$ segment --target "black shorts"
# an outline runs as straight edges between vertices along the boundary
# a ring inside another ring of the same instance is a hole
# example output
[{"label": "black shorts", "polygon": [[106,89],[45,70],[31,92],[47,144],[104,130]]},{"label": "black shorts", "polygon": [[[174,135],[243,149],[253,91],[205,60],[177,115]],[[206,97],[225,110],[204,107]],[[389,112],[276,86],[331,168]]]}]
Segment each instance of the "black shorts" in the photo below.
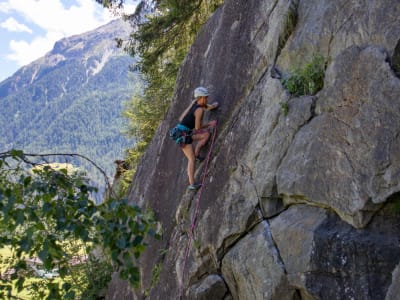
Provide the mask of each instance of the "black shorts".
[{"label": "black shorts", "polygon": [[193,140],[191,136],[189,134],[188,136],[184,136],[182,146],[186,144],[192,144],[193,142]]}]

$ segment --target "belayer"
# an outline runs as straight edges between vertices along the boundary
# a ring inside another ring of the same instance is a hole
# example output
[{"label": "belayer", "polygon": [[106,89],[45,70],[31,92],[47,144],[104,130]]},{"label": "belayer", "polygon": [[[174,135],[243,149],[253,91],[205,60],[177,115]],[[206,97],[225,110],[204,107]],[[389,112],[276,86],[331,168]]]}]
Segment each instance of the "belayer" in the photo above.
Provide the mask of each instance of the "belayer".
[{"label": "belayer", "polygon": [[[203,122],[204,110],[213,110],[219,106],[218,101],[211,104],[207,104],[209,93],[205,87],[199,87],[194,90],[194,95],[195,99],[191,103],[180,116],[178,125],[170,130],[170,137],[179,144],[184,154],[188,158],[187,172],[189,183],[188,189],[192,190],[196,190],[201,187],[201,184],[194,182],[195,161],[201,161],[205,158],[200,157],[200,149],[206,144],[210,137],[209,129],[215,127],[217,122],[213,120],[205,124]],[[193,141],[197,141],[196,148],[193,147]]]}]

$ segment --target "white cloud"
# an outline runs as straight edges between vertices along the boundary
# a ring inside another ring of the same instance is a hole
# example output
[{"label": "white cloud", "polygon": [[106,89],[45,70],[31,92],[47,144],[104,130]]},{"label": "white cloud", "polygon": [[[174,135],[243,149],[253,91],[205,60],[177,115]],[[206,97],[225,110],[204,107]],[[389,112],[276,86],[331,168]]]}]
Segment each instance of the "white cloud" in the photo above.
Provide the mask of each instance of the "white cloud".
[{"label": "white cloud", "polygon": [[129,4],[130,3],[125,3],[124,8],[124,12],[127,14],[131,14],[135,12],[138,2],[139,1],[134,1],[133,3]]},{"label": "white cloud", "polygon": [[0,12],[3,13],[8,13],[9,9],[9,4],[5,2],[0,2]]},{"label": "white cloud", "polygon": [[96,28],[110,21],[114,18],[108,10],[104,9],[93,0],[78,0],[78,5],[74,5],[68,8],[64,7],[62,1],[58,0],[7,0],[9,1],[0,3],[0,11],[6,11],[20,16],[28,22],[40,27],[45,33],[43,36],[35,36],[33,40],[29,42],[25,40],[13,40],[8,43],[12,53],[7,55],[7,59],[13,60],[20,66],[27,64],[43,56],[52,49],[55,42],[61,38],[85,32]]},{"label": "white cloud", "polygon": [[18,21],[11,17],[8,18],[8,19],[0,24],[0,27],[7,29],[8,31],[15,32],[25,32],[32,33],[32,30],[28,27],[25,25],[18,22]]},{"label": "white cloud", "polygon": [[[0,35],[0,64],[2,67],[0,70],[0,81],[22,66],[28,64],[37,59],[43,56],[52,49],[54,43],[62,38],[92,30],[116,18],[110,11],[104,8],[93,0],[0,0],[0,29],[5,28],[8,32]],[[125,13],[133,13],[139,0],[125,0]],[[30,40],[25,36],[23,41],[21,32],[28,32],[32,34]]]},{"label": "white cloud", "polygon": [[7,55],[7,59],[14,61],[20,66],[24,66],[41,57],[46,53],[52,49],[54,42],[62,38],[62,36],[55,33],[49,33],[44,37],[38,37],[34,38],[31,42],[27,42],[22,40],[17,41],[12,39],[9,44],[10,50],[11,48],[11,53]]},{"label": "white cloud", "polygon": [[78,5],[74,5],[68,8],[64,8],[62,1],[58,0],[8,0],[8,4],[9,10],[13,11],[23,17],[28,21],[40,27],[47,32],[54,31],[59,32],[66,36],[81,33],[95,28],[111,20],[112,18],[111,14],[93,0],[78,0]]}]

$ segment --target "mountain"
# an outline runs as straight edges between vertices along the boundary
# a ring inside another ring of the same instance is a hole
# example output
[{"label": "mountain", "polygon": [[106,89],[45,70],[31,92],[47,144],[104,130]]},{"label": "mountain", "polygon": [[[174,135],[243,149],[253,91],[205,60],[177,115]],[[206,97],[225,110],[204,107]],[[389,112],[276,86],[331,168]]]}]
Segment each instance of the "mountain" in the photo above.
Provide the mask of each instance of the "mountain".
[{"label": "mountain", "polygon": [[[20,69],[12,76],[0,83],[0,103],[1,107],[0,124],[2,135],[0,142],[0,151],[16,148],[35,153],[77,153],[87,156],[112,175],[114,170],[113,161],[123,155],[123,150],[133,143],[121,134],[125,121],[120,117],[123,105],[141,84],[137,74],[129,72],[129,67],[135,60],[117,47],[115,38],[127,38],[132,28],[121,20],[114,20],[108,24],[89,32],[62,39],[54,44],[54,48],[43,57]],[[92,166],[87,166],[92,178],[98,182],[104,182]]]},{"label": "mountain", "polygon": [[[398,65],[400,52],[400,2],[396,0],[340,0],[336,1],[304,0],[225,0],[202,28],[180,68],[170,109],[138,165],[128,197],[129,201],[153,210],[162,230],[162,240],[147,239],[148,246],[139,259],[141,285],[131,290],[127,284],[115,277],[109,287],[107,299],[160,299],[265,300],[400,299],[400,82]],[[196,164],[196,181],[201,181],[205,173],[204,185],[196,192],[188,191],[187,161],[179,147],[166,137],[170,128],[176,126],[179,116],[193,98],[193,90],[200,85],[211,89],[210,103],[216,100],[221,104],[218,110],[207,112],[205,121],[218,119],[215,143],[209,142],[203,154],[212,147],[211,158]],[[285,87],[290,77],[305,83],[302,75],[313,76],[316,70],[307,67],[319,54],[326,62],[326,70],[322,71],[323,85],[317,94],[297,96]]]}]

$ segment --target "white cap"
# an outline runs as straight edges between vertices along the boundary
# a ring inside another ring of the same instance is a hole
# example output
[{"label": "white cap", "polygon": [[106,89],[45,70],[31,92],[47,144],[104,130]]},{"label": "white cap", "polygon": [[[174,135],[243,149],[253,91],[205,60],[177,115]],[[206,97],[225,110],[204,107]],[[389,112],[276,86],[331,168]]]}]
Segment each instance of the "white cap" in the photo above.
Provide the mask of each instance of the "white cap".
[{"label": "white cap", "polygon": [[194,91],[194,96],[195,98],[203,96],[209,96],[209,94],[208,90],[204,87],[197,87]]}]

